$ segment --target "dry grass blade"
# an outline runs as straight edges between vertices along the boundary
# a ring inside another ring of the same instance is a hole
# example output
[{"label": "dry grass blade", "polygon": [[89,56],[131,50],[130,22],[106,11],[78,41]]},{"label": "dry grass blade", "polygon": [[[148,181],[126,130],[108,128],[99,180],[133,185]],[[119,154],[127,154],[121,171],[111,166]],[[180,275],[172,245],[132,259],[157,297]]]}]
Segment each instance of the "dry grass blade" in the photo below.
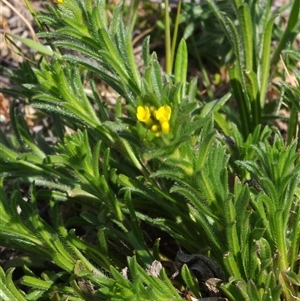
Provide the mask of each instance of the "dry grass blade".
[{"label": "dry grass blade", "polygon": [[25,23],[29,30],[31,34],[33,39],[36,41],[38,41],[37,37],[36,36],[35,32],[32,26],[31,25],[18,10],[7,1],[5,0],[0,0],[13,11],[14,11],[15,14],[19,16],[21,20]]}]

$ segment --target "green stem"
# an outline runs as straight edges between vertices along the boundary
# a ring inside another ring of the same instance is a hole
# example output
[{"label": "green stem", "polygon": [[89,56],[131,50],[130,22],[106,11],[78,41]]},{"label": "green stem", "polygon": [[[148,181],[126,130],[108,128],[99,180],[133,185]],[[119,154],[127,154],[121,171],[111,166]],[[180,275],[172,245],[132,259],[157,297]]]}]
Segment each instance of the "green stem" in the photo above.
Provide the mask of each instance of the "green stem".
[{"label": "green stem", "polygon": [[171,50],[171,46],[170,27],[170,21],[168,7],[169,9],[169,1],[167,0],[164,1],[165,7],[165,56],[166,58],[165,71],[167,74],[171,74],[172,70],[172,65]]},{"label": "green stem", "polygon": [[130,28],[131,33],[133,29],[137,18],[138,7],[140,0],[131,0],[130,5],[129,16],[127,22],[127,23],[130,27]]},{"label": "green stem", "polygon": [[178,32],[179,22],[180,15],[181,9],[181,0],[179,0],[177,8],[177,12],[176,17],[174,30],[173,35],[172,41],[171,54],[171,66],[172,68],[173,64],[175,57],[175,52],[177,41]]},{"label": "green stem", "polygon": [[289,268],[287,253],[287,245],[285,239],[285,228],[281,219],[282,211],[281,213],[281,210],[275,213],[275,215],[276,223],[273,224],[277,226],[274,232],[276,236],[276,241],[277,247],[279,254],[279,267],[281,271],[285,271]]},{"label": "green stem", "polygon": [[36,17],[36,13],[35,11],[30,4],[28,0],[24,0],[27,8],[31,14],[35,22],[40,30],[44,29],[43,28],[43,27],[39,21]]}]

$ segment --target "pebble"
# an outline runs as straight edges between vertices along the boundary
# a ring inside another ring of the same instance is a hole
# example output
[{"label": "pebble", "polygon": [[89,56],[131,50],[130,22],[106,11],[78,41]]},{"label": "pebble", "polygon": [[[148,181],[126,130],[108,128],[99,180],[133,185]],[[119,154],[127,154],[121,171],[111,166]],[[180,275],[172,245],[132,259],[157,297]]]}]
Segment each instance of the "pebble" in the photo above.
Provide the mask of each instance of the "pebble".
[{"label": "pebble", "polygon": [[6,122],[6,118],[5,115],[1,114],[0,115],[0,123],[5,123]]},{"label": "pebble", "polygon": [[2,3],[1,8],[0,20],[2,23],[4,19],[6,19],[10,18],[12,14],[11,9],[6,6],[5,7]]}]

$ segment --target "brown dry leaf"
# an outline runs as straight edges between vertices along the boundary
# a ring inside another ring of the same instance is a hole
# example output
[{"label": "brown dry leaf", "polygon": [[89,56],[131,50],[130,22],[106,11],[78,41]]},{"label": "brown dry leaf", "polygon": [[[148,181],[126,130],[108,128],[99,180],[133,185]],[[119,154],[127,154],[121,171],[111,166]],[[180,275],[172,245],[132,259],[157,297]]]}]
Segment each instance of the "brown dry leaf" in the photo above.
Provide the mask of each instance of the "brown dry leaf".
[{"label": "brown dry leaf", "polygon": [[159,261],[155,260],[154,260],[150,268],[146,270],[147,274],[151,276],[158,277],[159,277],[161,269],[162,269],[162,265]]},{"label": "brown dry leaf", "polygon": [[219,294],[219,289],[217,288],[217,284],[223,281],[218,278],[210,278],[205,281],[205,284],[209,291],[214,294]]}]

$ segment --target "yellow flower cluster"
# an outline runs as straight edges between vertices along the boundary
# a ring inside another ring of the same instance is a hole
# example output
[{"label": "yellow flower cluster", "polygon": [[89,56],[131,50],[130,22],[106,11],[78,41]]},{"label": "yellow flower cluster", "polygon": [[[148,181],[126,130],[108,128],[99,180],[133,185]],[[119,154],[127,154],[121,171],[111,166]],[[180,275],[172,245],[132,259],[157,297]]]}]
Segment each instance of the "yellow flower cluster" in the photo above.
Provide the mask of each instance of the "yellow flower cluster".
[{"label": "yellow flower cluster", "polygon": [[171,115],[171,109],[169,106],[165,105],[166,106],[161,106],[159,109],[155,110],[147,106],[143,107],[144,106],[138,106],[136,115],[138,120],[144,123],[150,128],[152,132],[154,132],[158,134],[163,133],[169,133],[170,131],[170,127],[169,122]]}]

